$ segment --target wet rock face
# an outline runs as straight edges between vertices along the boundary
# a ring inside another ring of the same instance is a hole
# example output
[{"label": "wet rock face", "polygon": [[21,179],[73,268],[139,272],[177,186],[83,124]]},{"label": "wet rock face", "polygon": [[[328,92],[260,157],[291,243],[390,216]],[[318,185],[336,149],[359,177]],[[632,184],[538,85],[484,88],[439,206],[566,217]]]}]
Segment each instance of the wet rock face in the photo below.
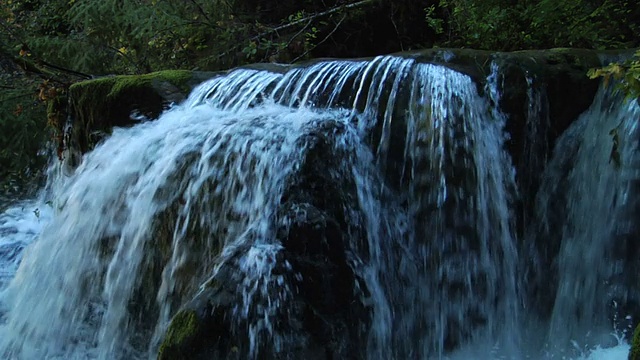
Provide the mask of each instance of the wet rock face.
[{"label": "wet rock face", "polygon": [[[274,287],[268,299],[264,298],[254,299],[246,317],[236,317],[244,298],[239,286],[244,282],[239,267],[239,260],[249,249],[237,249],[237,262],[226,263],[206,285],[204,289],[175,315],[159,349],[158,359],[207,359],[211,358],[244,359],[254,356],[265,359],[301,359],[364,358],[362,339],[366,339],[365,333],[368,314],[354,288],[355,277],[346,260],[342,242],[344,235],[339,228],[336,221],[307,204],[290,206],[285,217],[290,224],[282,231],[284,248],[278,253],[272,276],[278,276],[284,287],[291,289],[290,297],[282,297]],[[269,315],[271,326],[269,335],[266,330],[252,333],[262,320],[261,306],[266,306],[268,301],[279,301],[279,307]],[[250,336],[268,336],[270,340],[254,343]]]},{"label": "wet rock face", "polygon": [[[289,223],[284,232],[283,244],[285,248],[285,253],[295,272],[295,288],[301,300],[301,324],[317,348],[328,358],[352,358],[364,357],[362,339],[365,338],[368,314],[361,302],[361,296],[356,286],[357,281],[346,257],[346,234],[332,217],[309,204],[288,204],[285,217]],[[352,324],[362,324],[357,327]],[[310,354],[305,354],[306,359]]]},{"label": "wet rock face", "polygon": [[[354,185],[336,179],[338,158],[345,155],[333,152],[335,136],[345,128],[337,122],[329,122],[310,132],[303,140],[307,145],[306,158],[300,170],[291,180],[277,215],[276,225],[277,253],[270,259],[274,262],[266,294],[253,293],[250,306],[245,305],[247,293],[243,293],[243,259],[251,250],[245,247],[236,249],[230,259],[222,264],[214,277],[205,284],[204,289],[182,308],[175,316],[159,348],[158,359],[258,358],[265,359],[308,359],[363,358],[370,313],[362,303],[365,290],[353,271],[350,245],[357,230],[349,227],[344,211],[352,205],[348,189]],[[278,302],[277,307],[269,310],[269,304]],[[270,320],[268,327],[263,327],[266,317]]]}]

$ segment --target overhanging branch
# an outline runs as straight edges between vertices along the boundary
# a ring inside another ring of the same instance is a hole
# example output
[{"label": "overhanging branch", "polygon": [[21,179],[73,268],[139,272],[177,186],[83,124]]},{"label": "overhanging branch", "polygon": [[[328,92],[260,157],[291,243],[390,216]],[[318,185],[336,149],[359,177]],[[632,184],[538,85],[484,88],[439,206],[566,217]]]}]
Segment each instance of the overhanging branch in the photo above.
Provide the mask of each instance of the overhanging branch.
[{"label": "overhanging branch", "polygon": [[[305,24],[309,24],[315,20],[324,17],[346,10],[350,10],[373,4],[377,0],[363,0],[352,3],[341,5],[322,12],[313,14],[286,24],[273,28],[249,38],[248,41],[254,41],[269,35]],[[228,49],[224,52],[218,55],[218,59],[219,59],[227,55],[244,44],[240,43]],[[335,28],[331,33],[335,32]]]}]

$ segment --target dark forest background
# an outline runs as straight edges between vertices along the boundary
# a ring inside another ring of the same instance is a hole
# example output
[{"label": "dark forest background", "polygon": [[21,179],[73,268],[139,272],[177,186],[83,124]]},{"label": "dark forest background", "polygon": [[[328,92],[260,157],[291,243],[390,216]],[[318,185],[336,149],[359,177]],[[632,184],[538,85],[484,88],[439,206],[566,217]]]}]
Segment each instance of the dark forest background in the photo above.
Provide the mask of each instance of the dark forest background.
[{"label": "dark forest background", "polygon": [[[60,99],[73,82],[108,74],[138,74],[167,69],[219,70],[256,62],[291,63],[317,57],[364,57],[431,47],[459,47],[503,51],[565,47],[600,49],[634,48],[640,45],[640,6],[634,0],[279,0],[6,0],[0,3],[0,191],[7,195],[23,191],[20,184],[42,170],[46,157],[41,144],[51,135],[46,108]],[[637,61],[629,61],[620,67],[611,67],[598,75],[620,75],[632,82],[640,78]]]}]

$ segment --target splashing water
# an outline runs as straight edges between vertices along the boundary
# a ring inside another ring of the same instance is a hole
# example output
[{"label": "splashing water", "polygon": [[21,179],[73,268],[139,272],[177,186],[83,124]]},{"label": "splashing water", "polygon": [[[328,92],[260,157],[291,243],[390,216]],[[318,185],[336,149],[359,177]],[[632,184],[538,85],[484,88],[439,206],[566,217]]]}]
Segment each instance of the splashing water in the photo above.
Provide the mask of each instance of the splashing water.
[{"label": "splashing water", "polygon": [[14,276],[16,272],[23,255],[24,248],[32,242],[41,232],[44,225],[49,222],[52,215],[51,210],[49,206],[40,207],[40,203],[36,201],[27,201],[9,207],[0,216],[0,290],[6,287],[8,283]]}]

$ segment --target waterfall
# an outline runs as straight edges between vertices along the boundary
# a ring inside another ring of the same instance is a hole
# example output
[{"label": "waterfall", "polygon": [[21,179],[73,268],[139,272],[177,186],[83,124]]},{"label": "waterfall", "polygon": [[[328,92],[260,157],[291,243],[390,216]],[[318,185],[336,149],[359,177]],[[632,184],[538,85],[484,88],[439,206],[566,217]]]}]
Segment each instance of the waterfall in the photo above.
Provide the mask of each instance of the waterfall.
[{"label": "waterfall", "polygon": [[[616,278],[625,269],[618,249],[606,241],[617,237],[629,243],[635,230],[630,214],[637,204],[633,197],[638,176],[635,121],[624,120],[628,114],[638,114],[635,105],[620,107],[603,91],[586,114],[560,139],[542,177],[526,239],[536,243],[525,246],[533,261],[523,261],[517,228],[517,203],[520,199],[513,162],[505,149],[507,117],[496,108],[503,90],[499,82],[500,69],[496,64],[480,89],[470,77],[442,66],[422,63],[410,58],[387,56],[366,60],[331,60],[291,68],[237,69],[213,78],[197,87],[186,100],[157,118],[126,129],[117,129],[84,158],[72,176],[50,176],[48,203],[29,206],[47,210],[21,228],[17,220],[27,212],[12,208],[0,217],[0,355],[17,359],[154,359],[172,318],[181,309],[217,299],[205,315],[219,322],[225,334],[209,355],[229,350],[248,358],[295,358],[315,352],[326,356],[383,359],[464,357],[469,358],[524,358],[525,311],[531,302],[527,280],[540,285],[548,278],[525,276],[522,270],[539,273],[551,254],[544,254],[545,235],[557,242],[557,257],[553,260],[555,304],[547,314],[550,338],[567,342],[607,323],[607,305],[614,299],[624,304],[631,297]],[[547,152],[545,126],[536,127],[535,118],[546,116],[543,94],[535,89],[535,79],[530,79],[529,148]],[[609,130],[616,128],[616,153],[611,152]],[[596,158],[602,177],[592,177],[590,165]],[[603,214],[596,222],[589,218],[593,213]],[[542,171],[544,163],[535,163],[535,171]],[[339,325],[324,324],[329,317]]]},{"label": "waterfall", "polygon": [[[622,325],[629,309],[617,308],[619,304],[638,304],[639,297],[631,275],[637,272],[637,250],[632,244],[637,240],[638,230],[635,217],[638,211],[637,184],[640,177],[640,158],[638,154],[638,141],[640,137],[637,121],[640,110],[635,102],[623,102],[619,97],[600,89],[591,107],[564,133],[555,146],[554,155],[545,172],[537,200],[537,243],[556,248],[556,256],[544,255],[551,263],[546,276],[552,287],[558,287],[553,292],[549,337],[551,347],[562,347],[569,341],[579,339],[584,343],[603,343],[602,335],[608,335],[614,327]],[[613,324],[613,318],[618,318],[619,324]]]}]

